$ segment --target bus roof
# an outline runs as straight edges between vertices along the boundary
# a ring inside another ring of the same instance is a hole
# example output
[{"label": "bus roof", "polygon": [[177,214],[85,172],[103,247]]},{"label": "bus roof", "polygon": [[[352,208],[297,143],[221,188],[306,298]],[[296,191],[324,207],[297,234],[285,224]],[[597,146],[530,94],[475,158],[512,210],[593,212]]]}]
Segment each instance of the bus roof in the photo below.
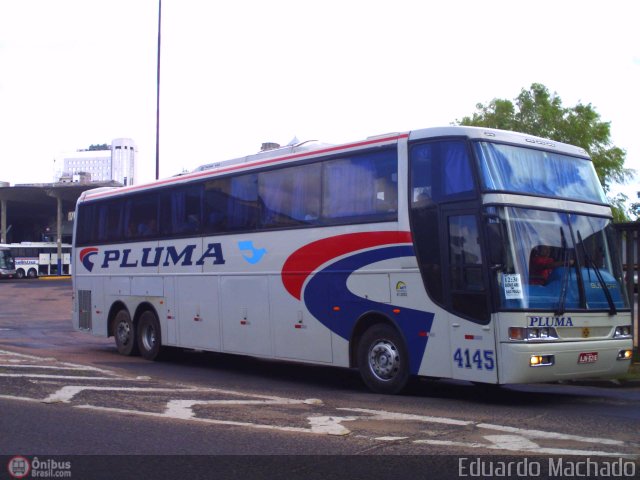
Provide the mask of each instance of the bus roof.
[{"label": "bus roof", "polygon": [[78,203],[131,192],[143,191],[147,189],[190,182],[194,180],[259,166],[273,165],[282,162],[307,158],[319,155],[346,152],[363,148],[392,144],[401,139],[418,140],[427,138],[464,136],[469,138],[496,141],[550,149],[566,154],[588,158],[587,152],[582,148],[522,133],[480,127],[458,126],[447,126],[422,129],[406,132],[397,132],[368,137],[364,140],[338,145],[310,141],[273,149],[246,156],[203,165],[191,172],[144,184],[124,187],[102,187],[83,192],[79,198]]}]

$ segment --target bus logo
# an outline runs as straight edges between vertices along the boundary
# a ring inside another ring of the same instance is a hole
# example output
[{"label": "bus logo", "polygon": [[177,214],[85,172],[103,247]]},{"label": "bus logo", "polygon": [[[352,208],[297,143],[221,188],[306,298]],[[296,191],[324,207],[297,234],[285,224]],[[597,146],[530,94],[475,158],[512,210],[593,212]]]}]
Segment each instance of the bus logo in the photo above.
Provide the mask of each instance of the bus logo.
[{"label": "bus logo", "polygon": [[259,263],[267,252],[267,250],[263,248],[254,248],[253,241],[250,240],[246,241],[238,241],[238,248],[242,251],[247,251],[251,254],[247,255],[243,254],[243,258],[249,263],[253,265]]},{"label": "bus logo", "polygon": [[86,269],[90,272],[93,270],[94,265],[93,261],[93,257],[98,254],[98,248],[92,247],[88,247],[90,248],[85,248],[80,251],[80,260]]}]

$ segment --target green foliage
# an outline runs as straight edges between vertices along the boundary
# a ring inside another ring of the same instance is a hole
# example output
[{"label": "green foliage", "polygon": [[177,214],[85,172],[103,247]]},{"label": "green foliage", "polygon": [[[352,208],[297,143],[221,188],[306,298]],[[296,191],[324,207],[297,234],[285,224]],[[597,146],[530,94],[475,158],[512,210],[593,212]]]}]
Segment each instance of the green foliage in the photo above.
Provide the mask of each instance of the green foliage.
[{"label": "green foliage", "polygon": [[634,221],[640,221],[640,202],[635,202],[630,205],[629,210],[630,214],[636,217]]},{"label": "green foliage", "polygon": [[85,151],[96,151],[111,150],[111,148],[109,145],[105,144],[93,144],[89,146],[89,148]]},{"label": "green foliage", "polygon": [[[613,215],[613,219],[616,223],[629,221],[629,218],[627,214],[626,203],[628,198],[625,194],[621,193],[614,197],[609,199],[612,210]],[[633,213],[633,204],[631,208],[631,213]]]},{"label": "green foliage", "polygon": [[[529,90],[522,89],[519,95],[512,101],[504,99],[494,99],[486,105],[480,103],[476,105],[477,112],[454,122],[461,125],[478,126],[517,131],[579,146],[586,150],[592,159],[597,173],[605,192],[609,192],[612,183],[623,183],[632,177],[634,171],[624,168],[626,152],[622,149],[611,144],[610,135],[610,123],[601,121],[600,116],[590,104],[585,105],[580,103],[571,108],[563,107],[560,97],[555,93],[551,94],[545,85],[534,83]],[[624,207],[618,202],[617,206],[624,213]]]}]

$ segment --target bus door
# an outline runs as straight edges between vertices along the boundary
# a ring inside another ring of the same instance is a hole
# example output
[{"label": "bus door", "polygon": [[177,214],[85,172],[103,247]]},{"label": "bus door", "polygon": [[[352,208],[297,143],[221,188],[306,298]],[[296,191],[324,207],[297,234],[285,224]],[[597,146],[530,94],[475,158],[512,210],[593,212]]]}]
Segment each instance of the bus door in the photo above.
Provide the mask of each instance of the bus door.
[{"label": "bus door", "polygon": [[459,205],[442,206],[440,231],[444,237],[441,242],[442,252],[444,291],[444,299],[449,311],[449,321],[453,378],[492,383],[497,383],[497,368],[494,331],[489,309],[490,296],[483,252],[483,243],[480,228],[480,221],[477,208],[460,208]]}]

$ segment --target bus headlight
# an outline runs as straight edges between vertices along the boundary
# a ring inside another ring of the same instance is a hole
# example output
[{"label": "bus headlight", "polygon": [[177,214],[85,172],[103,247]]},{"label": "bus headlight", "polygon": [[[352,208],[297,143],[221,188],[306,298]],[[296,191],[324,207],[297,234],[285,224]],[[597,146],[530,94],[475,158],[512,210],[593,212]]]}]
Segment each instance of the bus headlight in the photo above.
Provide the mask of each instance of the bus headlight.
[{"label": "bus headlight", "polygon": [[546,366],[550,366],[554,365],[555,361],[554,355],[532,355],[530,358],[530,366],[533,367]]},{"label": "bus headlight", "polygon": [[614,335],[614,338],[631,338],[632,332],[631,327],[630,325],[626,325],[624,326],[620,326],[616,327]]},{"label": "bus headlight", "polygon": [[535,328],[515,327],[509,327],[509,339],[517,341],[544,341],[557,340],[558,338],[556,330],[554,327],[539,327]]},{"label": "bus headlight", "polygon": [[617,356],[617,360],[630,360],[632,357],[632,350],[622,350],[620,351],[619,351]]}]

